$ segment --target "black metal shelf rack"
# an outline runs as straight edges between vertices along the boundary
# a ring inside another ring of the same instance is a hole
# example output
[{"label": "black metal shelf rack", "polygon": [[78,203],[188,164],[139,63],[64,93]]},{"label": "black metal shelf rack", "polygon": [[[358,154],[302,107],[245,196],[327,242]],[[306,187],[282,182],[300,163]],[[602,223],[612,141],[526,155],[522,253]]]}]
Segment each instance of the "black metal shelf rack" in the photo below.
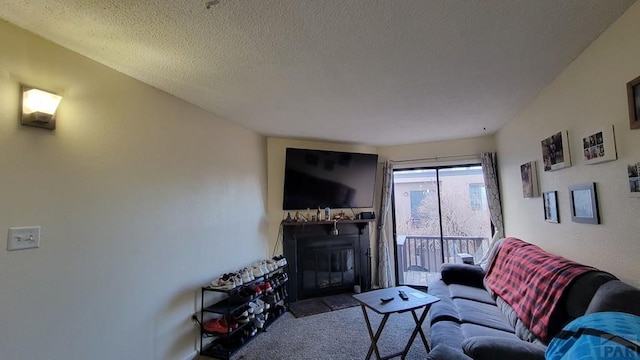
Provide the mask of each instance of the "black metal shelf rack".
[{"label": "black metal shelf rack", "polygon": [[[287,265],[286,265],[261,276],[252,281],[229,290],[206,287],[201,287],[201,306],[199,322],[200,328],[200,355],[220,359],[228,360],[234,354],[262,332],[263,332],[285,312],[288,311],[288,296],[285,285],[288,280]],[[232,301],[232,297],[245,287],[255,285],[261,282],[271,281],[277,276],[286,279],[278,283],[272,290],[281,294],[277,304],[283,307],[284,311],[277,311],[275,306],[263,312],[268,314],[263,327],[253,336],[248,335],[246,330],[252,329],[252,322],[238,324],[237,328],[225,333],[209,332],[204,329],[205,322],[215,317],[225,316],[229,320],[233,314],[257,299],[264,299],[265,294],[261,294],[250,300],[241,302]],[[218,294],[217,299],[209,301],[210,294]]]}]

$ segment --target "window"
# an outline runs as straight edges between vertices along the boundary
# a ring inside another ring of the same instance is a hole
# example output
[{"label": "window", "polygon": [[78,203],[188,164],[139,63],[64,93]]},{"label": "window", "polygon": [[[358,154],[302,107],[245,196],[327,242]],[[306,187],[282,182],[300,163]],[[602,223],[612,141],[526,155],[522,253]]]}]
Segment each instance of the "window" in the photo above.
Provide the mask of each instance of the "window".
[{"label": "window", "polygon": [[422,190],[417,191],[410,191],[411,218],[414,219],[418,219],[422,217],[421,213],[420,208],[428,194],[428,191]]},{"label": "window", "polygon": [[471,209],[475,211],[481,211],[487,209],[487,201],[485,188],[484,184],[476,183],[469,185],[469,189]]}]

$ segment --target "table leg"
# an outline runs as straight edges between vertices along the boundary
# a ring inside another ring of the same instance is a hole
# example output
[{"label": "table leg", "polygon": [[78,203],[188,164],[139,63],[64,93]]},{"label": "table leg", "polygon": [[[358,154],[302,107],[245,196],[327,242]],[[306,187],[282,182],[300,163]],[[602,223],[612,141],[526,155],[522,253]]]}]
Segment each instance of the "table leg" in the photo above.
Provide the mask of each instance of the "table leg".
[{"label": "table leg", "polygon": [[385,314],[375,334],[374,334],[368,315],[365,305],[361,305],[367,327],[371,340],[371,344],[365,359],[368,360],[371,358],[373,351],[375,351],[377,360],[381,358],[377,344],[383,329],[389,317],[389,314]]},{"label": "table leg", "polygon": [[420,318],[417,317],[415,310],[411,310],[414,321],[416,325],[402,355],[401,359],[405,359],[414,340],[417,334],[420,333],[423,343],[426,349],[427,353],[430,351],[425,335],[422,329],[422,325],[425,319],[428,312],[428,307],[423,309],[423,312]]}]

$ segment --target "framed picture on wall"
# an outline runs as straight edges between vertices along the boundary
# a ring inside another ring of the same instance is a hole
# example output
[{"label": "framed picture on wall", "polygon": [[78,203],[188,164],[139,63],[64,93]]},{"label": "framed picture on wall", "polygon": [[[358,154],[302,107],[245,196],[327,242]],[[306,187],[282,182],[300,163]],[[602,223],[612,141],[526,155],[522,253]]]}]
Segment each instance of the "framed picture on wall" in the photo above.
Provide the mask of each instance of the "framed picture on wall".
[{"label": "framed picture on wall", "polygon": [[539,195],[536,161],[531,161],[521,165],[521,175],[523,195],[524,198],[538,197]]},{"label": "framed picture on wall", "polygon": [[640,197],[640,162],[633,164],[627,164],[629,190],[630,192],[630,197]]},{"label": "framed picture on wall", "polygon": [[577,223],[600,224],[600,218],[598,208],[596,189],[595,183],[587,183],[585,184],[578,184],[569,187],[571,213],[572,221]]},{"label": "framed picture on wall", "polygon": [[640,75],[634,79],[628,82],[627,87],[628,103],[630,122],[630,129],[636,129],[640,128]]},{"label": "framed picture on wall", "polygon": [[558,207],[557,198],[557,191],[548,191],[543,193],[543,199],[544,209],[545,221],[553,223],[559,223]]},{"label": "framed picture on wall", "polygon": [[552,171],[572,166],[571,165],[570,153],[568,139],[568,131],[560,131],[541,141],[544,171]]},{"label": "framed picture on wall", "polygon": [[615,142],[614,127],[611,125],[590,134],[582,138],[582,143],[583,159],[585,164],[594,164],[618,159],[617,158],[617,151]]}]

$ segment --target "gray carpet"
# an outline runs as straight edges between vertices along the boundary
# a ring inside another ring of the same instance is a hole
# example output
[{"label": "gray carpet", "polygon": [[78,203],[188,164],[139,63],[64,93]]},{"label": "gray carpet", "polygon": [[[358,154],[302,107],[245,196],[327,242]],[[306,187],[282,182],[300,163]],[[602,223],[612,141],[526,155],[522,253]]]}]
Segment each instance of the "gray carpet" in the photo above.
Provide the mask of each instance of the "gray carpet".
[{"label": "gray carpet", "polygon": [[[363,359],[368,351],[370,340],[361,308],[357,306],[323,313],[300,318],[296,318],[289,312],[285,313],[270,326],[266,332],[260,333],[236,353],[232,355],[231,360],[253,360],[276,359],[340,360]],[[382,356],[400,351],[406,343],[414,326],[414,322],[410,312],[399,314],[392,314],[389,319],[382,334],[379,345]],[[418,334],[409,352],[407,359],[424,359],[426,351]],[[375,330],[383,317],[379,314],[369,311],[369,316]],[[423,329],[428,337],[428,327],[425,323]],[[200,356],[199,360],[209,359]]]},{"label": "gray carpet", "polygon": [[359,302],[352,297],[352,294],[337,294],[328,296],[309,299],[299,301],[289,304],[289,308],[292,314],[297,318],[314,315],[330,311],[339,310],[355,306],[359,306]]}]

